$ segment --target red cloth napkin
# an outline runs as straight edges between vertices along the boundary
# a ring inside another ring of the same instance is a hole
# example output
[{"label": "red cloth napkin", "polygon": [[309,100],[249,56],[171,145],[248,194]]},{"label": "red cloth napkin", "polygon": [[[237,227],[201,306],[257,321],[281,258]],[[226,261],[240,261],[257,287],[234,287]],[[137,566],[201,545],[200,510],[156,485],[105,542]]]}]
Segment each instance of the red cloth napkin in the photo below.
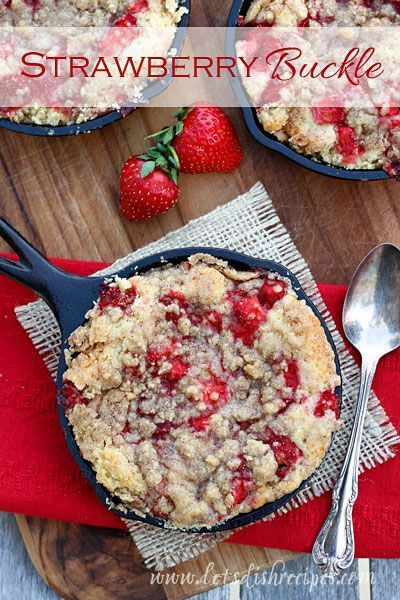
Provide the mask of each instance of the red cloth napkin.
[{"label": "red cloth napkin", "polygon": [[[15,319],[14,307],[34,300],[34,296],[28,289],[4,277],[0,278],[0,510],[101,526],[123,528],[121,520],[104,508],[82,475],[69,453],[57,418],[55,398],[55,386],[43,362],[26,333]],[[400,457],[398,453],[395,458],[360,476],[360,494],[354,510],[356,549],[359,557],[400,557],[400,498],[398,482]],[[331,495],[327,493],[303,506],[269,522],[255,524],[233,534],[229,542],[304,551],[310,551],[316,535],[327,513]],[[382,361],[374,382],[375,390],[396,429],[400,430],[399,390],[400,376],[400,351],[388,356]],[[320,285],[320,291],[338,326],[345,290],[344,286]],[[87,275],[101,268],[104,264],[62,260],[55,260],[56,264],[69,271]]]}]

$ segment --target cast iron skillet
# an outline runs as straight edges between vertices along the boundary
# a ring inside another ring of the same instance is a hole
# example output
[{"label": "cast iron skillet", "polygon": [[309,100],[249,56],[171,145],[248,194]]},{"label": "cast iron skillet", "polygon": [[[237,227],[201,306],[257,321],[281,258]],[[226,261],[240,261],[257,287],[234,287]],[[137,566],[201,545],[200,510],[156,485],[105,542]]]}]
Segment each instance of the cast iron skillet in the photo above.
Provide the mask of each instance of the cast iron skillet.
[{"label": "cast iron skillet", "polygon": [[[19,256],[19,260],[13,261],[0,257],[0,273],[8,276],[27,286],[40,296],[47,303],[57,319],[61,330],[62,350],[67,347],[66,340],[73,331],[84,322],[84,315],[93,306],[93,302],[98,298],[100,289],[104,281],[104,277],[84,277],[68,273],[54,266],[40,253],[35,249],[14,229],[4,220],[0,219],[0,235]],[[127,277],[160,266],[161,258],[175,265],[197,252],[205,252],[229,262],[230,265],[239,270],[259,268],[274,272],[290,280],[298,297],[305,300],[321,323],[329,343],[334,351],[337,372],[340,376],[340,369],[338,357],[332,338],[322,317],[308,298],[293,274],[282,266],[271,261],[254,258],[225,249],[194,247],[170,250],[150,256],[135,262],[118,272],[119,277]],[[308,478],[294,491],[275,501],[244,514],[239,515],[211,528],[185,529],[181,531],[187,532],[213,532],[232,529],[252,523],[267,516],[281,507],[308,484]],[[119,500],[111,495],[96,479],[95,474],[90,464],[82,458],[62,406],[58,402],[58,413],[68,446],[76,462],[104,505],[108,508],[107,499],[115,504],[120,504]],[[167,527],[168,523],[148,514],[144,515],[136,514],[132,509],[126,513],[112,507],[111,511],[124,518],[141,521],[160,527]],[[57,373],[57,391],[61,389],[63,373],[67,369],[62,351]],[[341,385],[336,390],[341,401]]]},{"label": "cast iron skillet", "polygon": [[[5,118],[0,118],[0,127],[16,132],[40,136],[49,136],[53,137],[75,135],[82,133],[87,133],[102,127],[118,120],[135,110],[134,106],[124,109],[120,109],[111,111],[80,124],[62,125],[58,126],[44,125],[39,125],[28,123],[17,123]],[[180,0],[179,6],[187,8],[188,12],[183,15],[177,26],[177,31],[171,47],[179,53],[182,49],[190,16],[190,0]],[[143,92],[144,100],[149,101],[164,91],[171,81],[170,74],[162,79],[157,80],[149,84]]]},{"label": "cast iron skillet", "polygon": [[[380,180],[389,178],[388,174],[382,169],[369,170],[365,169],[353,170],[332,166],[326,163],[316,161],[308,157],[297,152],[287,144],[278,140],[272,135],[267,133],[263,128],[257,117],[255,109],[251,105],[251,101],[248,96],[238,77],[230,79],[234,92],[241,107],[245,122],[250,132],[256,140],[266,147],[276,151],[292,160],[298,164],[316,172],[333,177],[349,180],[361,180],[365,181]],[[235,56],[235,30],[240,15],[245,16],[253,0],[234,0],[229,14],[227,26],[227,56]]]}]

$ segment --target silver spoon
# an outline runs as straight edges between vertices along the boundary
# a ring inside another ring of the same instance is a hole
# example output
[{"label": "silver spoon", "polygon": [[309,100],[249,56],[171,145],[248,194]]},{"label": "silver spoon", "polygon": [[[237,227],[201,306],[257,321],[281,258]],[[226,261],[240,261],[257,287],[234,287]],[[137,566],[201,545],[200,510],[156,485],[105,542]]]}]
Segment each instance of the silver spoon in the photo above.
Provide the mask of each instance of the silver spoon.
[{"label": "silver spoon", "polygon": [[381,357],[400,346],[400,249],[391,244],[382,244],[373,249],[362,261],[352,279],[345,300],[342,317],[345,335],[361,354],[362,360],[360,388],[348,450],[338,479],[333,490],[331,509],[315,541],[312,553],[314,561],[321,569],[323,573],[332,576],[349,567],[354,560],[354,539],[352,517],[353,507],[358,494],[358,468],[360,447],[369,394],[377,364]]}]

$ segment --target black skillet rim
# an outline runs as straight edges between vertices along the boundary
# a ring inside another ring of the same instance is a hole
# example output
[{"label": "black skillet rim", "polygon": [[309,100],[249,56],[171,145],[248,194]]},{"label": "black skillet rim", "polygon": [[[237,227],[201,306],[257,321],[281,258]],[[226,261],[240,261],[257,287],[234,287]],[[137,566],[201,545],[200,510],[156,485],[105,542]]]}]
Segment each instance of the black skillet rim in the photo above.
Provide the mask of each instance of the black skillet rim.
[{"label": "black skillet rim", "polygon": [[[285,143],[278,140],[271,135],[265,132],[261,124],[258,120],[255,109],[249,106],[250,102],[239,78],[231,78],[231,84],[235,94],[240,104],[243,116],[247,126],[250,132],[255,139],[264,146],[285,156],[294,162],[312,171],[328,176],[346,180],[373,181],[389,179],[389,175],[382,169],[366,170],[368,169],[349,170],[344,168],[332,166],[326,163],[316,161],[308,157],[297,152]],[[228,18],[227,27],[228,27],[227,38],[227,54],[233,56],[234,54],[234,29],[237,25],[238,17],[244,14],[247,10],[252,0],[233,0]]]},{"label": "black skillet rim", "polygon": [[[130,107],[125,109],[120,109],[111,111],[80,124],[61,125],[57,126],[45,125],[40,125],[29,123],[17,123],[5,118],[0,118],[0,128],[15,132],[36,136],[57,137],[77,135],[94,131],[119,120],[132,113],[137,107]],[[187,10],[177,25],[177,29],[172,46],[178,53],[182,50],[190,17],[191,4],[191,0],[180,0],[179,6],[187,9]],[[162,93],[171,82],[171,78],[168,74],[165,78],[151,83],[145,88],[144,93],[146,100],[150,100]]]},{"label": "black skillet rim", "polygon": [[[246,513],[242,513],[212,527],[186,528],[173,528],[168,522],[154,517],[149,513],[141,515],[129,509],[125,512],[115,507],[122,504],[121,500],[109,493],[104,486],[97,482],[95,472],[90,463],[82,457],[61,403],[57,402],[59,419],[65,435],[67,444],[72,455],[86,478],[105,507],[122,518],[147,523],[157,527],[189,533],[210,533],[235,529],[255,522],[266,517],[280,508],[306,487],[318,468],[292,492],[271,503],[267,503],[260,507]],[[273,261],[255,258],[226,249],[203,247],[190,247],[188,248],[174,249],[154,254],[135,262],[114,274],[122,277],[126,277],[158,267],[166,262],[176,264],[196,253],[206,253],[229,262],[235,268],[244,270],[260,268],[276,273],[281,276],[289,279],[298,298],[304,300],[319,320],[324,330],[327,339],[333,350],[337,374],[341,376],[340,365],[337,351],[331,334],[322,316],[304,291],[299,282],[292,272],[283,266]],[[66,367],[63,351],[69,346],[63,341],[61,357],[57,375],[57,390],[62,387],[62,376]],[[335,389],[341,405],[342,399],[342,384]],[[333,434],[327,453],[332,443],[335,434]],[[109,274],[105,279],[113,276]]]}]

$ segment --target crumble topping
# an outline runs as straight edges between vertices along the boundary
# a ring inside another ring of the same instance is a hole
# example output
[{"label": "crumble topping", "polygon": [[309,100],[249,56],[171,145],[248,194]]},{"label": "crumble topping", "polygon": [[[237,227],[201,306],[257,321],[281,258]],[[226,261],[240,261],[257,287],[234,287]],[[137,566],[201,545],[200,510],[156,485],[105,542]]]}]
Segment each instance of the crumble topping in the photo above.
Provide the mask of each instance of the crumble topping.
[{"label": "crumble topping", "polygon": [[[298,152],[309,156],[315,160],[348,169],[383,169],[391,176],[400,177],[400,108],[392,107],[361,108],[323,107],[286,108],[273,106],[274,91],[270,81],[259,78],[257,82],[243,82],[251,99],[260,107],[256,109],[258,118],[265,131],[290,145]],[[322,27],[333,26],[352,27],[356,26],[373,27],[398,26],[400,22],[399,4],[392,0],[373,2],[366,0],[254,0],[244,18],[240,18],[238,25],[258,27]]]},{"label": "crumble topping", "polygon": [[61,400],[83,457],[92,464],[98,480],[127,507],[140,512],[148,512],[178,527],[212,525],[276,499],[293,490],[316,469],[325,454],[333,431],[338,427],[339,405],[335,390],[340,381],[336,371],[333,352],[318,319],[304,301],[298,299],[289,281],[270,271],[237,271],[221,260],[199,254],[176,266],[170,264],[127,279],[117,278],[103,287],[98,301],[86,316],[86,322],[70,336]]}]

